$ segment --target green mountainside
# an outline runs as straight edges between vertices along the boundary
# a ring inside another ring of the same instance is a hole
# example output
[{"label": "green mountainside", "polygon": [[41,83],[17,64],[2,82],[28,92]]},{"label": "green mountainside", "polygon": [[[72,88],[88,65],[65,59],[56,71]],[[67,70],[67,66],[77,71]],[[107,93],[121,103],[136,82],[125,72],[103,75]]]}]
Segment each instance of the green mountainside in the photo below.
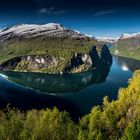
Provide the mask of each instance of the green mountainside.
[{"label": "green mountainside", "polygon": [[110,48],[112,54],[114,54],[120,56],[131,58],[135,59],[140,60],[140,38],[132,37],[133,38],[119,39],[115,44],[114,42],[113,47]]},{"label": "green mountainside", "polygon": [[65,71],[74,73],[77,72],[82,72],[89,69],[94,65],[91,63],[98,63],[93,60],[94,58],[91,53],[93,46],[97,46],[93,52],[93,55],[98,55],[102,52],[103,44],[99,42],[95,39],[87,36],[76,31],[66,28],[60,24],[50,23],[51,24],[40,25],[36,25],[24,24],[18,25],[5,29],[0,32],[0,68],[5,70],[24,71],[38,72],[55,73],[62,73]]}]

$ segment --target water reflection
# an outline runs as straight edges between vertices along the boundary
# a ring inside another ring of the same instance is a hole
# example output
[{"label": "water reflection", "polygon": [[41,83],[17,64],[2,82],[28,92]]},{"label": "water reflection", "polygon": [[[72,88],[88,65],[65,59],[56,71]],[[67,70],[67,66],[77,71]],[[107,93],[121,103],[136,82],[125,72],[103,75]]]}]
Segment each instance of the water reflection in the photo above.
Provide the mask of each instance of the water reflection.
[{"label": "water reflection", "polygon": [[123,66],[121,67],[123,71],[129,71],[129,70],[128,66],[124,64],[125,65],[121,65]]},{"label": "water reflection", "polygon": [[53,75],[38,73],[26,73],[3,71],[1,71],[1,75],[2,74],[10,80],[17,83],[22,85],[28,87],[38,90],[42,92],[53,93],[62,93],[73,92],[78,91],[88,86],[88,85],[92,85],[96,83],[101,83],[105,81],[108,74],[110,70],[110,66],[112,65],[107,65],[103,64],[95,70],[90,71],[82,73],[76,74],[57,75]]},{"label": "water reflection", "polygon": [[136,70],[140,69],[140,61],[134,59],[122,57],[118,56],[120,57],[117,56],[114,56],[115,59],[118,66],[119,65],[122,69],[124,71],[129,71],[129,70],[133,72]]},{"label": "water reflection", "polygon": [[[58,75],[52,75],[36,73],[20,73],[16,72],[0,71],[0,108],[4,108],[9,103],[14,107],[19,108],[23,110],[34,109],[32,108],[40,109],[48,107],[52,109],[55,105],[60,110],[64,110],[68,111],[74,120],[78,120],[78,118],[90,112],[91,108],[96,105],[102,104],[102,100],[104,96],[109,95],[110,101],[117,98],[118,90],[121,87],[126,87],[128,79],[132,76],[132,72],[140,68],[140,61],[135,60],[121,57],[115,57],[114,55],[112,67],[102,64],[97,70],[95,70],[83,73],[76,74]],[[37,92],[37,90],[47,93],[53,93],[57,96]],[[36,89],[36,91],[29,89],[29,88]],[[62,93],[69,93],[67,94],[60,94]],[[26,88],[23,86],[30,87]]]},{"label": "water reflection", "polygon": [[8,104],[10,107],[14,107],[24,111],[32,109],[36,109],[51,108],[57,107],[58,109],[62,111],[67,110],[70,114],[73,120],[77,121],[79,117],[83,116],[82,115],[81,111],[77,105],[66,99],[64,99],[58,96],[54,96],[46,94],[39,93],[33,90],[26,88],[24,88],[7,80],[2,78],[4,76],[0,77],[0,109],[5,109]]}]

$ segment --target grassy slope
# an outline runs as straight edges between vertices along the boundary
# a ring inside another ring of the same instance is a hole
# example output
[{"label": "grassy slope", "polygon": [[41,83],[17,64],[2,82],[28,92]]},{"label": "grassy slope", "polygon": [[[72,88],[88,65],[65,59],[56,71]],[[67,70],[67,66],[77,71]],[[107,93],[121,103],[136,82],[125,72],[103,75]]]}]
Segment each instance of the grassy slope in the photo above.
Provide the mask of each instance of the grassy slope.
[{"label": "grassy slope", "polygon": [[132,38],[132,39],[119,40],[116,44],[114,44],[112,48],[110,48],[111,51],[114,55],[115,50],[118,50],[119,52],[117,55],[125,57],[127,57],[135,59],[140,60],[140,40]]},{"label": "grassy slope", "polygon": [[[59,62],[58,66],[54,69],[55,68],[47,69],[43,69],[40,71],[46,72],[50,72],[52,73],[56,71],[57,68],[57,71],[61,71],[65,67],[69,60],[73,55],[75,53],[88,53],[92,46],[95,45],[96,45],[98,50],[100,50],[100,46],[101,46],[97,41],[89,38],[83,39],[85,40],[67,39],[61,39],[39,38],[35,38],[37,39],[33,39],[27,40],[29,39],[19,40],[11,40],[0,44],[0,63],[2,63],[8,60],[17,56],[32,55],[50,55],[56,57],[59,61]],[[25,62],[21,62],[24,63],[20,65],[24,66],[24,70],[26,66]],[[23,69],[22,67],[17,67],[18,70]]]}]

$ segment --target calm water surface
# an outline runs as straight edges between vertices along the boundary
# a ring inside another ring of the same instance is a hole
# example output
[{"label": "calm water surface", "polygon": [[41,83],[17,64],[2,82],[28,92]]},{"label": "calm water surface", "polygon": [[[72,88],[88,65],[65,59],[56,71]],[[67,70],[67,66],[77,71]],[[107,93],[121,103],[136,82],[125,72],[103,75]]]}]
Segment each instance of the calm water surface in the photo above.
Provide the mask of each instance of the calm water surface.
[{"label": "calm water surface", "polygon": [[101,67],[96,70],[91,71],[83,73],[76,74],[58,75],[52,75],[36,73],[22,73],[16,72],[0,71],[0,107],[4,109],[8,103],[13,107],[16,107],[23,110],[34,109],[32,108],[40,109],[48,107],[52,108],[56,105],[60,110],[64,110],[68,111],[73,118],[76,119],[90,112],[91,108],[95,105],[102,104],[102,100],[105,95],[109,96],[110,100],[116,99],[118,90],[121,87],[126,87],[128,83],[127,82],[132,75],[135,70],[140,69],[140,61],[135,60],[121,57],[113,56],[113,64],[110,66],[106,66],[102,65]]}]

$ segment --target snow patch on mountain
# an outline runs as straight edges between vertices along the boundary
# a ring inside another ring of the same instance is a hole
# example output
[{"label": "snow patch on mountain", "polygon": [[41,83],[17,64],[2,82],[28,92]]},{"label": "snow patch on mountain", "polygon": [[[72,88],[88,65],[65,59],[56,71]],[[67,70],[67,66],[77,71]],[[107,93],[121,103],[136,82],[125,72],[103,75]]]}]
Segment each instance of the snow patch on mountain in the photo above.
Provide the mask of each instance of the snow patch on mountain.
[{"label": "snow patch on mountain", "polygon": [[119,37],[96,37],[97,40],[101,42],[110,43],[114,43],[118,41]]},{"label": "snow patch on mountain", "polygon": [[92,38],[94,38],[94,36],[90,34],[83,34],[86,36]]},{"label": "snow patch on mountain", "polygon": [[48,31],[59,30],[65,30],[65,29],[62,25],[58,24],[50,23],[49,24],[41,25],[30,24],[26,24],[16,25],[10,28],[7,28],[3,30],[0,34],[1,35],[7,34],[9,33],[13,33],[17,35],[23,35],[27,33],[33,34],[31,33],[38,33],[39,35],[39,32],[43,31],[50,32]]},{"label": "snow patch on mountain", "polygon": [[67,37],[77,38],[81,38],[85,37],[84,35],[79,32],[77,32],[71,29],[66,28],[62,25],[57,23],[47,23],[49,24],[40,25],[32,24],[28,24],[14,25],[16,26],[6,28],[0,32],[0,40],[3,41],[10,38],[15,37],[15,36],[28,38],[40,36],[47,35],[45,36],[61,37],[65,37],[69,36]]},{"label": "snow patch on mountain", "polygon": [[121,39],[134,38],[140,38],[140,32],[138,33],[127,33],[121,34],[123,35],[119,38]]},{"label": "snow patch on mountain", "polygon": [[81,33],[79,30],[73,30],[76,32],[85,36],[90,38],[94,38],[94,36],[90,34]]}]

